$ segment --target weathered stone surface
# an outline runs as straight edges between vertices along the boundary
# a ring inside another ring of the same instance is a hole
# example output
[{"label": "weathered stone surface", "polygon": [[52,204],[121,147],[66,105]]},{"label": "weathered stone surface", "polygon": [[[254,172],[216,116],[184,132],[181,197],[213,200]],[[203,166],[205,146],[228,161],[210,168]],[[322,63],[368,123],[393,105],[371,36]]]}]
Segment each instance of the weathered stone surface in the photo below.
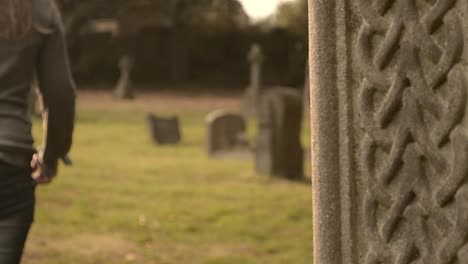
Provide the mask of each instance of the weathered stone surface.
[{"label": "weathered stone surface", "polygon": [[314,262],[322,264],[391,264],[395,263],[456,264],[468,263],[468,117],[467,113],[468,0],[338,0],[334,1],[309,1],[311,22],[310,33],[312,153],[314,225]]},{"label": "weathered stone surface", "polygon": [[155,143],[163,145],[170,144],[178,144],[181,140],[181,135],[180,130],[179,121],[178,117],[159,117],[152,114],[147,114],[147,121],[150,132],[152,138]]},{"label": "weathered stone surface", "polygon": [[115,89],[114,93],[117,98],[122,99],[133,99],[134,97],[134,93],[133,86],[131,78],[131,74],[133,67],[133,59],[129,56],[124,56],[120,59],[119,63],[120,73],[120,78]]},{"label": "weathered stone surface", "polygon": [[306,65],[304,82],[303,91],[303,106],[305,110],[305,114],[307,118],[309,113],[310,107],[310,88],[309,71],[309,67],[307,66]]},{"label": "weathered stone surface", "polygon": [[261,99],[259,114],[259,130],[256,145],[256,168],[259,173],[264,174],[286,177],[291,179],[303,177],[303,151],[300,142],[300,138],[303,108],[302,107],[302,97],[299,91],[291,88],[274,88],[264,93]]},{"label": "weathered stone surface", "polygon": [[258,105],[262,90],[262,65],[265,58],[264,57],[261,47],[258,43],[254,43],[251,48],[248,55],[248,60],[251,64],[250,79],[250,83],[246,90],[244,97],[243,110],[248,114],[252,115],[256,114]]},{"label": "weathered stone surface", "polygon": [[207,150],[210,155],[216,155],[247,150],[249,146],[246,136],[246,124],[245,120],[241,115],[220,110],[218,110],[211,113],[206,117],[207,133],[206,143],[207,145]]}]

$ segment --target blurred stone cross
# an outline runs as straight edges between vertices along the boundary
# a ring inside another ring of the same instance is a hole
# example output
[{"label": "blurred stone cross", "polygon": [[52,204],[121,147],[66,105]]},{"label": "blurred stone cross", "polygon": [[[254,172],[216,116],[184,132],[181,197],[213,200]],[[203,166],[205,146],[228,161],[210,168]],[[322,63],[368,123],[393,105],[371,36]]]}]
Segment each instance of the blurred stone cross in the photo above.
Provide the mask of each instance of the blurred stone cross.
[{"label": "blurred stone cross", "polygon": [[117,98],[122,99],[133,99],[134,97],[134,92],[131,78],[131,74],[133,67],[133,58],[127,55],[126,55],[121,58],[119,62],[120,74],[120,78],[115,89],[114,93]]},{"label": "blurred stone cross", "polygon": [[251,48],[248,54],[248,59],[251,65],[250,72],[250,83],[248,87],[244,96],[244,111],[248,114],[255,115],[257,111],[257,106],[262,87],[262,65],[265,58],[264,57],[261,46],[258,43],[254,43]]}]

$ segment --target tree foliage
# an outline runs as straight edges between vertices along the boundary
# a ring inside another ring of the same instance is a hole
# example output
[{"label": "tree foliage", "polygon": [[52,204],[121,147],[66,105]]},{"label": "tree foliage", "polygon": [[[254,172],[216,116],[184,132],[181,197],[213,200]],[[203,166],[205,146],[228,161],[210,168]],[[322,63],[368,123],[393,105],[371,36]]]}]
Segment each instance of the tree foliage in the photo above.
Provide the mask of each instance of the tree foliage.
[{"label": "tree foliage", "polygon": [[134,34],[146,27],[159,27],[163,26],[170,27],[194,29],[205,31],[219,31],[234,30],[245,26],[248,22],[248,17],[244,11],[241,4],[236,0],[130,0],[59,0],[61,4],[64,14],[66,27],[68,34],[72,36],[78,34],[81,28],[88,22],[93,19],[111,18],[115,19],[119,22],[123,34]]},{"label": "tree foliage", "polygon": [[307,0],[292,0],[294,1],[282,2],[278,7],[275,15],[276,17],[276,24],[281,27],[285,28],[289,31],[298,36],[305,38],[307,37],[308,25],[308,8]]}]

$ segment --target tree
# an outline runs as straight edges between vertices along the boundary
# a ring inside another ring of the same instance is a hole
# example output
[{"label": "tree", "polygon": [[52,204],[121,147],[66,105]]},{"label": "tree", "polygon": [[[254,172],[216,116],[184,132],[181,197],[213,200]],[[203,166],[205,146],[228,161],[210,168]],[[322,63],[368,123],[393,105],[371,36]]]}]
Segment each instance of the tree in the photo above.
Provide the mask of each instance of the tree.
[{"label": "tree", "polygon": [[103,19],[111,21],[118,26],[118,34],[113,35],[118,38],[114,43],[118,43],[119,53],[132,57],[138,57],[138,53],[135,47],[138,45],[137,41],[144,39],[145,35],[140,33],[157,29],[166,31],[165,40],[168,44],[167,52],[168,58],[167,66],[170,79],[174,81],[185,81],[189,75],[190,48],[187,44],[194,33],[227,35],[226,33],[233,32],[248,26],[249,19],[238,0],[110,0],[57,0],[61,2],[61,7],[64,14],[65,25],[73,61],[77,63],[83,54],[80,34],[84,33],[83,29],[97,29],[96,24],[103,24]]},{"label": "tree", "polygon": [[246,26],[249,19],[238,0],[134,0],[130,1],[126,0],[82,0],[78,1],[66,0],[60,0],[60,4],[64,13],[66,30],[72,41],[74,36],[78,34],[83,26],[91,20],[101,18],[112,18],[118,20],[121,26],[123,34],[134,34],[144,28],[150,26],[166,26],[178,28],[187,28],[211,31],[220,31],[231,30]]},{"label": "tree", "polygon": [[285,28],[292,33],[304,39],[307,39],[308,25],[308,7],[307,0],[295,0],[287,2],[282,2],[278,7],[275,15],[276,19],[276,24],[281,27]]}]

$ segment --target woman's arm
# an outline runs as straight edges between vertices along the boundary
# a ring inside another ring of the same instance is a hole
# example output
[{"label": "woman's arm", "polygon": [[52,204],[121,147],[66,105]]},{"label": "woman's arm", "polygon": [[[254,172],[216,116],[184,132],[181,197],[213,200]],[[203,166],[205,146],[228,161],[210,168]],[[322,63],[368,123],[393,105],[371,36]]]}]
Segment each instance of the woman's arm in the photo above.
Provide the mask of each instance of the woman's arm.
[{"label": "woman's arm", "polygon": [[75,112],[75,90],[71,75],[63,28],[61,24],[61,20],[57,10],[55,10],[57,14],[57,28],[50,34],[45,35],[45,40],[39,54],[37,72],[39,87],[43,100],[44,139],[43,152],[40,158],[43,163],[51,168],[56,167],[59,159],[67,154],[71,146]]}]

